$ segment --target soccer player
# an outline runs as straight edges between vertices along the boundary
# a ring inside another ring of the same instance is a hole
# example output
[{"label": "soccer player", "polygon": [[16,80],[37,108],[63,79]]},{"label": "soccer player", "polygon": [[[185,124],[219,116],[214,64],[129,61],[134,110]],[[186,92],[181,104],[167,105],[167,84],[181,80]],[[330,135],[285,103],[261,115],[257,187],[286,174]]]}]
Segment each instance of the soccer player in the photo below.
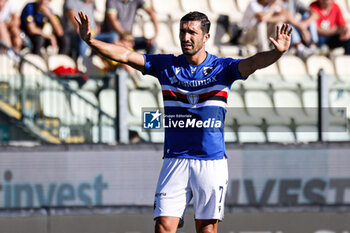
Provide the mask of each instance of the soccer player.
[{"label": "soccer player", "polygon": [[191,12],[185,15],[180,21],[180,31],[179,36],[183,53],[179,56],[169,55],[143,55],[124,47],[106,43],[97,40],[92,37],[89,27],[89,18],[83,13],[79,11],[79,17],[74,17],[79,25],[81,37],[94,49],[109,58],[129,65],[142,72],[157,77],[162,86],[165,111],[165,115],[193,115],[195,119],[205,121],[215,119],[215,126],[219,123],[217,129],[199,129],[200,123],[197,129],[165,129],[164,160],[159,178],[155,196],[155,204],[154,219],[156,220],[155,233],[176,232],[180,220],[184,214],[186,207],[193,197],[194,203],[194,214],[197,233],[217,233],[218,221],[223,220],[224,206],[224,201],[228,179],[228,173],[224,139],[223,126],[227,96],[230,87],[235,80],[244,79],[257,70],[266,67],[275,62],[289,49],[292,31],[287,24],[277,28],[276,38],[269,38],[275,48],[269,51],[261,52],[245,59],[219,58],[206,52],[205,45],[210,37],[209,31],[210,22],[205,14],[198,12]]}]

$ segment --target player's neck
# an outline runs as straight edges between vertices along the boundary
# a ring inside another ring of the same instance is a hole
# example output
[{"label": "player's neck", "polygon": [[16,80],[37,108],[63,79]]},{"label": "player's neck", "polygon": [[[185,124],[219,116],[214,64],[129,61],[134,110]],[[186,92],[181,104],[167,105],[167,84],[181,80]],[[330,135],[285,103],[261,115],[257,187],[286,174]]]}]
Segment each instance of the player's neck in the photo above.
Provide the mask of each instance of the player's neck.
[{"label": "player's neck", "polygon": [[207,53],[204,48],[202,49],[195,54],[193,55],[185,55],[185,58],[188,64],[189,63],[191,65],[199,65],[206,59],[207,55]]}]

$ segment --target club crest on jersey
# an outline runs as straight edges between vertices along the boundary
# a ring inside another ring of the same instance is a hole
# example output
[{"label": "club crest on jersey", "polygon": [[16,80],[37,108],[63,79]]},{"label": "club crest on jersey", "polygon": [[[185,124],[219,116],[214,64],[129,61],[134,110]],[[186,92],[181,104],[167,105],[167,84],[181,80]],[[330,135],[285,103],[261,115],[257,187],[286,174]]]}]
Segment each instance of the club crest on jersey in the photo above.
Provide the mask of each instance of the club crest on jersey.
[{"label": "club crest on jersey", "polygon": [[194,105],[198,103],[199,97],[198,95],[194,94],[190,94],[186,96],[188,97],[187,98],[190,104]]},{"label": "club crest on jersey", "polygon": [[203,74],[206,75],[207,75],[213,71],[213,67],[203,67]]}]

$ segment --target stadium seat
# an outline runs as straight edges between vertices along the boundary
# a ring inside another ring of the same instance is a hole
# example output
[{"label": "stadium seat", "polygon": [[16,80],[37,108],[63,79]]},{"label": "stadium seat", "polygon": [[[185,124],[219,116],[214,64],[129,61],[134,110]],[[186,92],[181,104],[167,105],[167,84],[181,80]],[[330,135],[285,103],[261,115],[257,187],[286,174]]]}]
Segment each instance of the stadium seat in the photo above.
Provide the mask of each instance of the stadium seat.
[{"label": "stadium seat", "polygon": [[211,22],[215,22],[217,18],[217,15],[210,12],[210,9],[207,1],[199,0],[190,0],[192,1],[186,0],[178,0],[180,1],[180,5],[183,11],[187,13],[188,12],[194,11],[198,11],[206,14]]},{"label": "stadium seat", "polygon": [[[153,23],[150,21],[146,21],[143,26],[144,36],[144,37],[149,38],[150,38],[154,37],[155,33],[155,29]],[[160,33],[159,32],[160,37],[164,36],[166,35],[164,35]],[[161,24],[163,23],[158,23]]]},{"label": "stadium seat", "polygon": [[313,142],[318,140],[318,129],[316,125],[303,125],[301,126],[297,126],[296,129],[296,136],[297,142]]},{"label": "stadium seat", "polygon": [[[87,118],[91,123],[95,125],[98,124],[98,115],[99,115],[98,111],[95,107],[95,106],[99,106],[98,100],[94,93],[87,91],[82,90],[78,90],[76,93],[72,93],[71,96],[71,106],[73,114],[83,118]],[[84,99],[80,98],[80,96],[84,98]],[[85,100],[89,101],[89,103],[85,101]],[[90,105],[93,104],[94,106]]]},{"label": "stadium seat", "polygon": [[309,115],[313,115],[317,114],[318,102],[318,91],[316,90],[307,90],[302,93],[302,99],[303,105],[305,109],[305,112]]},{"label": "stadium seat", "polygon": [[173,42],[174,41],[176,46],[181,49],[180,41],[179,37],[179,33],[180,27],[179,22],[173,22],[171,26],[172,34],[173,38]]},{"label": "stadium seat", "polygon": [[114,89],[105,89],[100,92],[99,97],[100,106],[102,110],[103,111],[112,117],[116,117],[116,103],[117,99],[116,93]]},{"label": "stadium seat", "polygon": [[52,0],[49,5],[52,10],[53,10],[54,14],[58,15],[60,17],[64,16],[63,15],[63,10],[64,0]]},{"label": "stadium seat", "polygon": [[240,143],[252,143],[250,142],[259,143],[263,143],[267,141],[267,139],[264,132],[261,129],[261,128],[254,126],[249,126],[243,125],[238,128],[238,138]]},{"label": "stadium seat", "polygon": [[[132,33],[134,37],[142,37],[144,36],[144,32],[143,25],[144,27],[144,22],[147,22],[147,20],[143,20],[138,17],[136,17],[135,20],[134,25],[133,23]],[[136,16],[138,16],[137,14]]]},{"label": "stadium seat", "polygon": [[252,116],[265,119],[266,123],[269,124],[282,124],[286,125],[290,123],[289,119],[286,119],[277,115],[275,111],[274,105],[270,96],[264,91],[254,91],[250,90],[245,93],[245,101],[247,109],[248,112],[250,116]]},{"label": "stadium seat", "polygon": [[233,0],[236,1],[237,7],[240,12],[244,13],[250,1],[244,0]]},{"label": "stadium seat", "polygon": [[298,124],[307,125],[312,125],[317,124],[317,119],[315,119],[315,116],[308,116],[304,111],[302,104],[301,99],[294,91],[284,90],[276,90],[273,96],[273,98],[277,113],[283,118],[289,119],[293,119],[298,126]]},{"label": "stadium seat", "polygon": [[346,83],[347,86],[350,82],[350,70],[349,66],[350,62],[350,56],[348,55],[342,55],[340,56],[336,56],[334,59],[335,70],[338,77],[341,81]]},{"label": "stadium seat", "polygon": [[264,82],[277,83],[279,82],[280,83],[283,81],[278,69],[277,65],[278,64],[274,63],[263,69],[256,70],[254,73],[255,78],[260,81]]},{"label": "stadium seat", "polygon": [[[314,118],[318,118],[318,92],[315,90],[309,90],[304,92],[303,91],[302,97],[303,105],[305,109],[305,112],[310,116]],[[346,119],[345,113],[339,112],[337,110],[341,111],[344,109],[339,108],[326,108],[328,109],[323,109],[323,111],[327,111],[329,115],[328,116],[329,121],[331,125],[345,125],[346,123]],[[330,107],[330,103],[328,103],[328,106]],[[331,98],[328,98],[328,102],[329,100]]]},{"label": "stadium seat", "polygon": [[72,58],[67,55],[59,54],[49,55],[47,62],[48,62],[48,69],[51,71],[60,66],[64,66],[69,67],[76,68],[76,64],[73,58]]},{"label": "stadium seat", "polygon": [[77,66],[78,70],[84,73],[91,75],[98,75],[103,73],[105,66],[105,65],[102,58],[101,57],[97,55],[94,55],[90,57],[85,57],[79,56],[77,59]]},{"label": "stadium seat", "polygon": [[[116,104],[117,98],[116,93],[114,89],[103,89],[100,93],[98,97],[99,103],[100,103],[100,107],[103,112],[107,114],[114,119],[117,115],[116,110]],[[104,115],[102,115],[101,120],[102,124],[101,133],[101,140],[104,144],[105,143],[115,142],[115,130],[114,123],[112,119],[107,117]],[[93,140],[97,142],[98,140],[99,126],[93,126]]]},{"label": "stadium seat", "polygon": [[256,79],[255,74],[251,74],[246,80],[242,81],[237,81],[234,83],[238,82],[242,83],[244,89],[249,90],[265,90],[265,91],[269,89],[270,88],[270,84],[269,83],[257,80],[257,77]]},{"label": "stadium seat", "polygon": [[22,11],[26,4],[30,3],[31,2],[33,1],[31,0],[23,0],[19,1],[16,1],[16,3],[18,7],[18,12],[22,12]]},{"label": "stadium seat", "polygon": [[[181,52],[181,48],[175,43],[171,26],[173,25],[166,23],[159,22],[159,35],[157,38],[157,45],[162,52],[168,54],[180,54]],[[153,31],[153,24],[149,22],[148,24],[145,24],[145,30],[148,31],[147,27],[151,27]]]},{"label": "stadium seat", "polygon": [[35,54],[28,54],[24,56],[25,59],[32,63],[33,64],[31,64],[27,62],[23,62],[20,67],[20,71],[24,76],[25,87],[33,89],[40,87],[44,87],[45,86],[44,82],[51,82],[46,80],[43,77],[48,70],[45,60],[40,56]]},{"label": "stadium seat", "polygon": [[179,0],[152,0],[152,5],[155,10],[160,21],[166,21],[169,19],[169,15],[170,16],[172,20],[176,21],[180,19],[185,13],[182,10],[180,6]]},{"label": "stadium seat", "polygon": [[330,107],[333,108],[344,108],[346,111],[346,115],[349,120],[350,118],[350,94],[349,92],[342,89],[337,89],[339,90],[331,90],[329,96],[330,100]]},{"label": "stadium seat", "polygon": [[335,126],[333,125],[328,128],[328,132],[326,133],[326,137],[328,141],[350,141],[350,134],[346,126]]},{"label": "stadium seat", "polygon": [[317,55],[313,55],[309,57],[308,57],[306,61],[307,68],[308,74],[310,74],[313,80],[317,80],[317,76],[321,68],[322,69],[323,69],[329,80],[329,84],[331,84],[337,81],[335,72],[333,64],[331,60],[324,56]]},{"label": "stadium seat", "polygon": [[267,138],[269,142],[292,143],[296,141],[294,134],[289,127],[285,126],[277,125],[272,125],[274,126],[269,126],[267,129]]},{"label": "stadium seat", "polygon": [[306,66],[302,59],[296,56],[292,55],[283,55],[277,62],[277,63],[279,67],[280,73],[285,81],[292,83],[298,83],[304,88],[308,88],[312,89],[316,88],[316,83],[315,81],[311,79],[307,72]]},{"label": "stadium seat", "polygon": [[83,84],[84,85],[80,87],[80,89],[93,92],[97,91],[99,87],[103,86],[103,80],[101,79],[89,79]]},{"label": "stadium seat", "polygon": [[227,47],[230,46],[230,35],[229,35],[227,30],[223,24],[219,22],[212,22],[211,25],[210,29],[211,37],[207,43],[206,42],[206,46],[209,42],[210,45],[219,46],[226,45]]},{"label": "stadium seat", "polygon": [[164,143],[164,131],[159,132],[155,131],[151,131],[149,132],[150,134],[150,141],[153,143]]},{"label": "stadium seat", "polygon": [[225,127],[224,134],[224,138],[225,142],[235,142],[239,141],[237,139],[236,133],[230,128]]},{"label": "stadium seat", "polygon": [[301,2],[302,2],[306,5],[308,6],[314,1],[312,0],[301,0]]},{"label": "stadium seat", "polygon": [[[116,140],[115,135],[115,127],[110,125],[102,125],[101,128],[101,143],[115,143]],[[94,143],[98,143],[99,141],[99,126],[93,126],[92,131],[92,140]]]},{"label": "stadium seat", "polygon": [[[99,87],[103,86],[103,80],[105,71],[105,65],[103,60],[100,56],[96,55],[94,55],[90,57],[83,57],[79,56],[77,60],[77,69],[81,72],[86,74],[90,77],[89,78],[80,88],[87,91],[93,92],[97,91]],[[77,81],[75,80],[68,80],[69,84],[73,83],[77,83]]]},{"label": "stadium seat", "polygon": [[253,125],[259,125],[262,123],[262,119],[256,116],[252,115],[248,115],[245,106],[244,102],[241,96],[238,92],[230,91],[228,97],[227,104],[228,102],[227,114],[226,112],[225,122],[226,126],[231,127],[237,127],[237,125],[235,125],[235,120],[238,124]]},{"label": "stadium seat", "polygon": [[248,113],[251,115],[255,115],[259,113],[257,112],[252,112],[251,114],[250,111],[254,111],[253,107],[254,108],[268,108],[273,109],[273,105],[272,100],[268,94],[264,91],[254,91],[250,90],[245,93],[245,101]]},{"label": "stadium seat", "polygon": [[85,124],[86,120],[86,118],[80,117],[77,116],[72,113],[70,105],[67,98],[67,94],[65,92],[56,90],[44,90],[40,92],[40,98],[42,110],[44,117],[52,118],[56,118],[60,120],[61,124],[68,125],[66,126],[72,125],[79,124]]},{"label": "stadium seat", "polygon": [[10,89],[14,90],[15,89],[19,89],[21,85],[21,82],[18,70],[15,66],[15,62],[6,55],[4,54],[0,54],[0,82],[6,83],[8,84]]},{"label": "stadium seat", "polygon": [[238,10],[234,0],[208,0],[209,7],[212,13],[219,15],[225,15],[229,16],[230,20],[236,22],[240,21],[242,17],[242,13]]},{"label": "stadium seat", "polygon": [[[330,141],[348,141],[350,140],[350,136],[349,132],[345,126],[336,126],[332,125],[328,127],[327,132],[323,132],[323,140]],[[308,142],[317,141],[318,139],[318,130],[317,126],[301,126],[297,127],[296,132],[298,142]]]},{"label": "stadium seat", "polygon": [[139,77],[139,84],[141,88],[147,88],[151,90],[158,89],[156,90],[161,90],[161,86],[157,78],[153,76],[149,75],[143,75],[141,72],[137,71],[137,77]]},{"label": "stadium seat", "polygon": [[155,97],[150,91],[146,90],[137,90],[137,89],[129,92],[129,108],[132,115],[135,116],[141,120],[142,114],[142,109],[145,108],[150,108],[154,109],[159,107],[157,103],[157,101]]},{"label": "stadium seat", "polygon": [[100,23],[103,23],[105,17],[106,5],[106,0],[98,0],[93,1],[95,5],[94,16],[95,20]]},{"label": "stadium seat", "polygon": [[219,48],[219,52],[220,56],[225,57],[231,57],[236,59],[240,58],[240,54],[244,52],[241,51],[245,49],[244,48],[240,46],[232,45],[220,45]]},{"label": "stadium seat", "polygon": [[335,1],[341,9],[344,17],[345,21],[348,22],[350,21],[350,13],[347,1],[349,0],[335,0]]}]

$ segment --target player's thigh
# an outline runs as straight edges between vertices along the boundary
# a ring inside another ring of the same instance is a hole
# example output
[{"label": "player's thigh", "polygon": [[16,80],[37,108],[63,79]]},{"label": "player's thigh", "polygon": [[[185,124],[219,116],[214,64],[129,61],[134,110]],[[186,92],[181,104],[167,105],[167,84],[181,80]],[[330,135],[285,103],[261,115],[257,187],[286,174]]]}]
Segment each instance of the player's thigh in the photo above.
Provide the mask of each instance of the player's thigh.
[{"label": "player's thigh", "polygon": [[220,160],[206,160],[208,161],[195,160],[193,166],[191,166],[191,171],[190,184],[192,189],[195,219],[216,219],[220,220],[223,218],[224,208],[224,204],[227,187],[228,180],[228,176],[227,159],[222,159]]},{"label": "player's thigh", "polygon": [[191,199],[192,195],[191,191],[188,185],[189,172],[188,165],[189,164],[187,159],[174,159],[164,159],[163,165],[160,174],[156,190],[155,199],[155,203],[154,218],[162,216],[170,216],[177,217],[181,218],[183,216],[185,209],[187,205]]}]

